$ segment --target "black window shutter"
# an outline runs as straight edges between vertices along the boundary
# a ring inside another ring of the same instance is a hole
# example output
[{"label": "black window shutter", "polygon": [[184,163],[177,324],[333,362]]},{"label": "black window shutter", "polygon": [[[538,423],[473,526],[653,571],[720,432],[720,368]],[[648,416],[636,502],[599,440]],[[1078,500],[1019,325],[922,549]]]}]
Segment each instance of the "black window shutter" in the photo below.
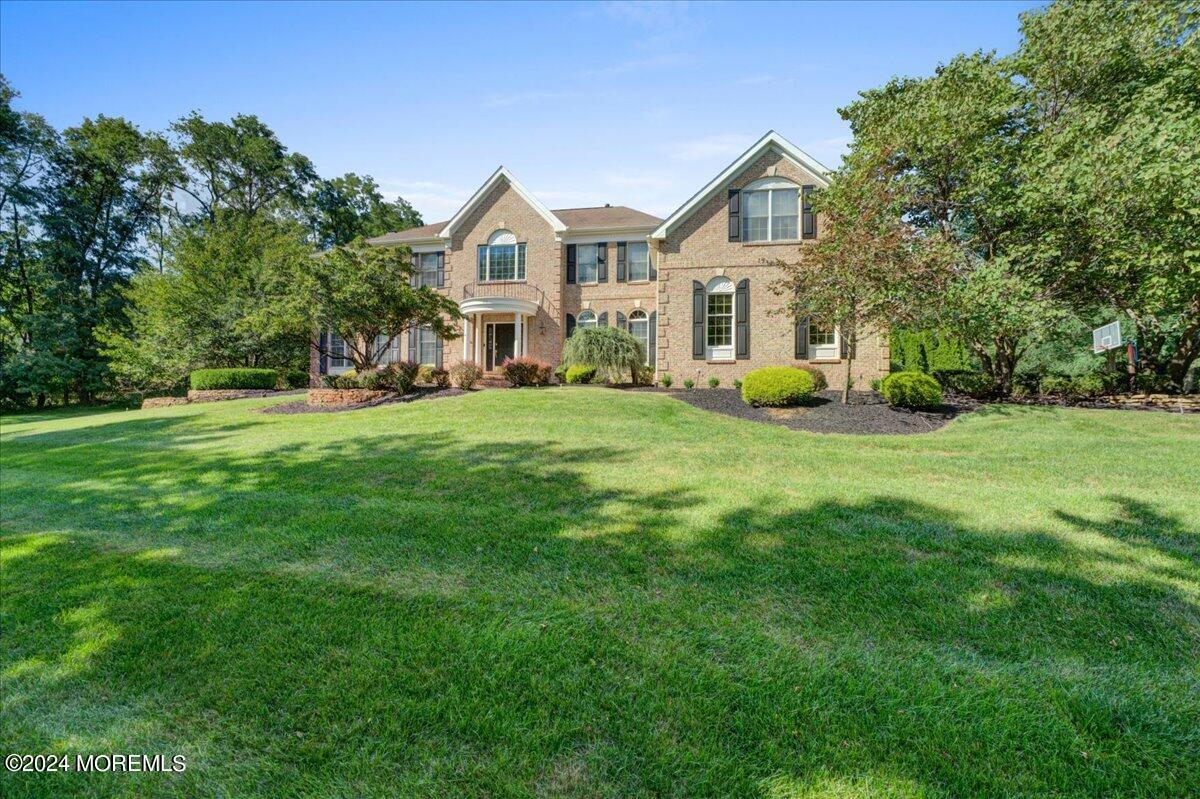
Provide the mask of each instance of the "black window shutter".
[{"label": "black window shutter", "polygon": [[408,332],[408,360],[412,362],[416,362],[418,358],[418,328],[415,326],[411,326]]},{"label": "black window shutter", "polygon": [[607,243],[601,242],[596,244],[597,278],[597,282],[604,283],[608,281],[607,258]]},{"label": "black window shutter", "polygon": [[477,252],[477,281],[486,281],[487,245],[478,245]]},{"label": "black window shutter", "polygon": [[576,244],[567,244],[567,270],[566,283],[571,284],[576,283]]},{"label": "black window shutter", "polygon": [[444,340],[439,336],[437,340],[437,348],[435,358],[435,366],[440,369],[443,368],[444,350]]},{"label": "black window shutter", "polygon": [[626,318],[622,312],[618,311],[616,313],[616,327],[622,330],[626,330],[627,328]]},{"label": "black window shutter", "polygon": [[798,319],[795,324],[795,358],[799,360],[808,360],[808,333],[810,317],[805,316]]},{"label": "black window shutter", "polygon": [[840,347],[840,356],[843,360],[849,356],[848,338],[839,331]]},{"label": "black window shutter", "polygon": [[736,189],[730,189],[728,196],[729,220],[728,241],[741,241],[740,211],[740,190]]},{"label": "black window shutter", "polygon": [[329,346],[329,335],[327,331],[320,334],[320,340],[318,356],[318,373],[323,375],[328,373],[329,359],[327,354]]},{"label": "black window shutter", "polygon": [[649,343],[648,362],[650,366],[656,365],[656,345],[657,341],[656,318],[656,311],[649,314]]},{"label": "black window shutter", "polygon": [[816,219],[812,208],[811,195],[815,187],[811,185],[804,185],[801,190],[802,196],[802,239],[812,239],[816,238]]},{"label": "black window shutter", "polygon": [[617,242],[617,259],[616,282],[625,282],[627,277],[627,250],[625,242]]},{"label": "black window shutter", "polygon": [[608,313],[604,312],[599,315],[597,319],[597,323],[599,327],[608,327]]},{"label": "black window shutter", "polygon": [[438,257],[437,264],[437,288],[443,288],[445,284],[445,253],[443,251],[437,253]]},{"label": "black window shutter", "polygon": [[648,275],[650,280],[657,280],[657,275],[656,264],[654,256],[654,246],[648,243],[648,259],[649,271]]},{"label": "black window shutter", "polygon": [[705,303],[706,299],[704,284],[693,280],[693,316],[692,325],[693,351],[692,355],[693,359],[704,360],[705,356]]},{"label": "black window shutter", "polygon": [[411,259],[412,271],[410,278],[410,286],[417,289],[420,285],[420,254],[413,254]]},{"label": "black window shutter", "polygon": [[575,330],[576,322],[575,316],[567,313],[566,318],[565,338],[570,338]]},{"label": "black window shutter", "polygon": [[748,359],[750,350],[749,331],[749,316],[750,312],[749,295],[749,281],[747,277],[737,283],[735,294],[735,358],[740,359]]}]

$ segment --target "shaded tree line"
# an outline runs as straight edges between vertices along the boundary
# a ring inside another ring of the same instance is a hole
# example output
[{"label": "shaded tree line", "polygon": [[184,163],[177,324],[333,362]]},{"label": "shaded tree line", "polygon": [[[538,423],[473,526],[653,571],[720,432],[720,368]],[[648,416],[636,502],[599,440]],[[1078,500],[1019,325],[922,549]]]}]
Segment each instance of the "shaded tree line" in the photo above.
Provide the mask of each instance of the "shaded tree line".
[{"label": "shaded tree line", "polygon": [[827,221],[826,236],[784,266],[786,277],[776,286],[795,314],[815,313],[839,325],[850,339],[881,326],[933,329],[962,342],[1002,395],[1011,392],[1018,369],[1031,353],[1059,350],[1052,342],[1070,332],[1079,352],[1089,345],[1085,325],[1117,319],[1139,347],[1138,382],[1145,388],[1180,390],[1200,351],[1200,13],[1194,3],[1061,0],[1021,16],[1021,44],[1011,56],[979,52],[957,56],[926,78],[895,78],[840,110],[853,134],[850,154],[814,203]]},{"label": "shaded tree line", "polygon": [[306,369],[312,314],[295,312],[296,282],[315,253],[359,239],[422,224],[419,214],[404,199],[386,200],[372,177],[353,174],[323,180],[307,157],[288,150],[268,126],[250,114],[213,122],[194,112],[174,122],[165,132],[143,132],[124,118],[100,116],[58,132],[37,114],[17,109],[18,92],[0,75],[0,400],[11,403],[88,402],[121,391],[168,390],[180,385],[193,368],[247,365]]}]

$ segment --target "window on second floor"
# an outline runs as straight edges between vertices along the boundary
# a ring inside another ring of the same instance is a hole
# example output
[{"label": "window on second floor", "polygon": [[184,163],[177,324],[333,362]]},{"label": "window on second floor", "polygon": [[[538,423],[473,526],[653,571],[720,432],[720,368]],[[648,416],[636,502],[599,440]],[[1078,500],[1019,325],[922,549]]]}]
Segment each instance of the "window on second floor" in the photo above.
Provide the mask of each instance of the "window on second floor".
[{"label": "window on second floor", "polygon": [[598,282],[598,261],[597,254],[598,244],[581,244],[576,246],[577,282],[581,284],[594,283]]},{"label": "window on second floor", "polygon": [[776,241],[787,241],[799,239],[799,187],[783,179],[764,179],[753,183],[741,191],[742,241],[747,242]]},{"label": "window on second floor", "polygon": [[439,258],[439,254],[435,252],[431,253],[422,253],[417,256],[417,261],[419,282],[418,286],[424,286],[437,287],[438,283],[437,277]]},{"label": "window on second floor", "polygon": [[649,252],[647,242],[628,242],[626,246],[626,252],[628,275],[628,281],[634,281],[649,280]]},{"label": "window on second floor", "polygon": [[488,245],[480,245],[478,249],[478,282],[524,280],[526,273],[526,244],[517,242],[514,234],[506,230],[499,230],[491,235]]}]

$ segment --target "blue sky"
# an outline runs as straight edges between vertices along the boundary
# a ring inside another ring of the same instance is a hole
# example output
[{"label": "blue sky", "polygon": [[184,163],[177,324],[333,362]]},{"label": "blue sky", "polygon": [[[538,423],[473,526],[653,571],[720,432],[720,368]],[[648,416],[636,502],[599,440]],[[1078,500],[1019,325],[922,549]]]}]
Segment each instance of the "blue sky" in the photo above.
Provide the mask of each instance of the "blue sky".
[{"label": "blue sky", "polygon": [[374,176],[388,195],[405,195],[430,222],[447,218],[502,163],[552,208],[621,203],[665,216],[762,134],[772,127],[830,167],[837,165],[849,134],[836,109],[895,75],[925,75],[958,52],[980,49],[1010,52],[1018,43],[1018,14],[1035,3],[523,3],[519,4],[317,3],[59,3],[2,1],[0,5],[0,68],[23,95],[19,107],[41,113],[59,129],[96,114],[123,115],[145,129],[160,129],[194,108],[212,119],[253,112],[275,129],[287,146],[310,157],[324,177],[351,171]]}]

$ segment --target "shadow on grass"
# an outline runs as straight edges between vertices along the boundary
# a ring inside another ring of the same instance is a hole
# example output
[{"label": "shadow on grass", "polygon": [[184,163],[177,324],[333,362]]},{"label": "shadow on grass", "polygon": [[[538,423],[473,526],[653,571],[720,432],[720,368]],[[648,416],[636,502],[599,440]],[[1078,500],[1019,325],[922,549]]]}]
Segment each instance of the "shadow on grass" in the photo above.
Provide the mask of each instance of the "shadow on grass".
[{"label": "shadow on grass", "polygon": [[[4,590],[4,731],[13,751],[176,751],[190,756],[185,775],[7,776],[14,795],[82,791],[194,795],[301,792],[317,795],[758,795],[842,786],[846,795],[953,795],[1194,793],[1200,786],[1193,771],[1197,610],[1194,540],[1176,519],[1122,497],[1112,519],[1059,518],[1099,546],[1091,549],[1057,532],[975,528],[936,506],[890,496],[796,507],[719,507],[708,497],[636,483],[597,488],[587,468],[637,471],[637,450],[547,442],[484,447],[448,435],[389,435],[325,445],[288,445],[255,455],[179,449],[198,436],[226,435],[239,424],[175,433],[170,419],[149,419],[91,434],[113,443],[163,433],[166,446],[88,451],[86,473],[56,482],[12,480],[5,499]],[[18,469],[34,455],[17,451],[5,461]]]}]

